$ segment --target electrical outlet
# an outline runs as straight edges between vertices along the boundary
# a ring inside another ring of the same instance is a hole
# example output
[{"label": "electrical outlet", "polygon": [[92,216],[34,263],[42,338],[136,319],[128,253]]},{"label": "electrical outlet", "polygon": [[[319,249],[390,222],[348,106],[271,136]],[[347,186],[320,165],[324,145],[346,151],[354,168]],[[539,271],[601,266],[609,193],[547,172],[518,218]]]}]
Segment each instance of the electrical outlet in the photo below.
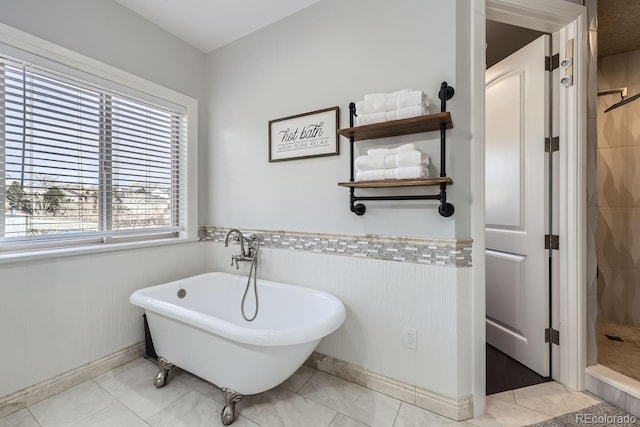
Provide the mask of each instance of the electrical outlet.
[{"label": "electrical outlet", "polygon": [[417,332],[415,328],[404,327],[403,330],[404,346],[408,348],[415,349],[417,348]]}]

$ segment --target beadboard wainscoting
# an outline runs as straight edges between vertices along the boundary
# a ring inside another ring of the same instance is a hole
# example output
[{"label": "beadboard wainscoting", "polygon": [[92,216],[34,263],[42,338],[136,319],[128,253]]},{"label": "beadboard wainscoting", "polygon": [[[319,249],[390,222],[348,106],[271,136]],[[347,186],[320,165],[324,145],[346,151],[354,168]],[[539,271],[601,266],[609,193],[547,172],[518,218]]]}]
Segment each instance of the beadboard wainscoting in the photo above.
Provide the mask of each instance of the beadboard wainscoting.
[{"label": "beadboard wainscoting", "polygon": [[140,342],[74,369],[35,384],[11,394],[0,398],[0,418],[7,416],[29,406],[53,396],[60,392],[68,389],[138,358],[142,356],[144,351],[144,343]]},{"label": "beadboard wainscoting", "polygon": [[[256,230],[241,230],[259,235],[261,243],[257,277],[326,291],[340,298],[347,310],[346,322],[335,332],[321,341],[316,351],[323,359],[317,368],[455,419],[465,419],[473,416],[472,393],[472,369],[471,274],[470,241],[465,241],[362,235],[335,235]],[[206,270],[248,275],[249,264],[241,263],[239,271],[230,265],[230,256],[239,252],[237,244],[227,246],[222,245],[227,229],[209,227],[200,231],[206,250]],[[416,328],[417,344],[415,349],[404,346],[404,327]],[[394,258],[387,258],[385,247],[396,249]],[[378,252],[361,252],[363,248],[375,248]]]},{"label": "beadboard wainscoting", "polygon": [[0,334],[2,338],[0,364],[0,406],[6,396],[25,393],[25,404],[29,405],[26,394],[51,380],[55,384],[58,379],[77,369],[107,358],[142,341],[144,333],[141,310],[127,302],[132,292],[144,287],[163,283],[205,272],[205,257],[201,242],[194,242],[126,250],[0,264],[0,274],[3,286],[3,296],[0,300]]}]

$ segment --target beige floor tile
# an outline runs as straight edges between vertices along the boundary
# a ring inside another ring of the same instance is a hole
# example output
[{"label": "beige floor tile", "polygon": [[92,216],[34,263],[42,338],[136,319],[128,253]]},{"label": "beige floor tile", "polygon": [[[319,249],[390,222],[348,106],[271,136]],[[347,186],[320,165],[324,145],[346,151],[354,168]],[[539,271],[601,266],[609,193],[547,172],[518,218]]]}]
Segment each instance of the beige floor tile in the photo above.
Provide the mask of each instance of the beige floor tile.
[{"label": "beige floor tile", "polygon": [[307,366],[303,365],[290,377],[283,383],[280,385],[284,388],[290,391],[294,392],[298,392],[307,381],[314,375],[317,370]]},{"label": "beige floor tile", "polygon": [[512,389],[504,392],[498,393],[493,394],[486,397],[489,397],[503,401],[508,403],[515,404],[515,397]]},{"label": "beige floor tile", "polygon": [[325,373],[317,372],[300,390],[300,394],[359,421],[372,426],[392,426],[400,406],[400,401],[385,395]]},{"label": "beige floor tile", "polygon": [[485,427],[519,427],[544,421],[553,417],[549,415],[525,408],[496,399],[490,398],[486,398],[486,412],[483,416],[465,421],[473,426]]},{"label": "beige floor tile", "polygon": [[546,383],[520,389],[514,390],[516,405],[553,416],[557,416],[579,410],[599,403],[598,400],[584,393],[568,391],[562,386],[556,383]]},{"label": "beige floor tile", "polygon": [[460,423],[445,417],[435,414],[431,412],[403,402],[401,406],[395,422],[394,427],[434,427],[447,426],[452,427],[461,425]]},{"label": "beige floor tile", "polygon": [[[207,397],[198,391],[193,390],[148,420],[149,424],[154,427],[207,427],[222,426],[221,417],[221,413],[223,406],[217,402]],[[236,419],[233,423],[233,427],[258,427],[255,423],[242,416],[236,415]]]},{"label": "beige floor tile", "polygon": [[0,427],[40,427],[40,425],[31,414],[27,409],[23,409],[15,413],[4,418],[0,419]]},{"label": "beige floor tile", "polygon": [[181,369],[176,369],[175,378],[217,402],[224,405],[224,398],[219,388],[215,385],[188,372]]},{"label": "beige floor tile", "polygon": [[353,419],[342,414],[337,414],[333,421],[330,425],[330,427],[368,427],[367,425]]},{"label": "beige floor tile", "polygon": [[104,390],[91,380],[85,382],[45,400],[30,406],[29,409],[34,418],[43,426],[50,427],[58,426],[67,427],[77,423],[97,412],[115,403],[115,399]]},{"label": "beige floor tile", "polygon": [[174,377],[162,388],[158,389],[152,384],[158,369],[151,364],[144,362],[136,365],[127,370],[120,370],[100,376],[94,379],[98,384],[140,417],[145,420],[159,412],[189,392],[193,389]]},{"label": "beige floor tile", "polygon": [[255,395],[246,396],[238,403],[236,407],[240,414],[264,427],[286,427],[291,426],[328,427],[336,415],[336,411],[332,410],[313,401],[278,386],[277,388]]},{"label": "beige floor tile", "polygon": [[74,427],[147,427],[149,425],[118,401],[104,409],[95,413],[88,418],[73,426]]}]

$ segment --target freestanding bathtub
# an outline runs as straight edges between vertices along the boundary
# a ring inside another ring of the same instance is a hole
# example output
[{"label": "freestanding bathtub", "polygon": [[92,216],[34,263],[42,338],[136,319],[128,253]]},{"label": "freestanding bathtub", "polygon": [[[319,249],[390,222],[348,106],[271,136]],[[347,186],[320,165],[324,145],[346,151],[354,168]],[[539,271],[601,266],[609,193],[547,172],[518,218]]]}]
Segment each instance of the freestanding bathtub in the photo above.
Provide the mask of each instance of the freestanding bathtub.
[{"label": "freestanding bathtub", "polygon": [[[129,302],[145,310],[154,346],[159,357],[159,372],[154,382],[157,387],[163,386],[169,370],[175,365],[220,387],[227,403],[222,414],[223,424],[230,424],[234,420],[235,403],[244,395],[260,393],[276,386],[284,381],[300,367],[316,347],[321,338],[336,330],[345,320],[345,309],[340,299],[321,291],[258,279],[259,313],[253,322],[246,322],[241,315],[240,305],[248,277],[218,272],[213,272],[138,290],[131,295]],[[247,297],[246,310],[253,314],[255,300]]]}]

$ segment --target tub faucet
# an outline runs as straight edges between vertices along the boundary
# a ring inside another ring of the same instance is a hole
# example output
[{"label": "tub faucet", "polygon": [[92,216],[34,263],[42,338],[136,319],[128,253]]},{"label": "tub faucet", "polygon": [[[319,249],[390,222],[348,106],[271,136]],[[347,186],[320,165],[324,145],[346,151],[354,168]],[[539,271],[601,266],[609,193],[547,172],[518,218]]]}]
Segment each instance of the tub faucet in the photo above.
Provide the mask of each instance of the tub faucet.
[{"label": "tub faucet", "polygon": [[[225,237],[224,242],[225,247],[228,247],[230,235],[235,234],[234,240],[239,241],[240,244],[241,254],[237,255],[232,255],[231,260],[231,267],[235,262],[236,269],[239,269],[239,262],[249,262],[253,261],[252,248],[252,244],[256,237],[252,235],[248,238],[244,236],[240,230],[235,228],[230,230],[229,230]],[[248,251],[245,251],[245,240],[249,245]]]}]

